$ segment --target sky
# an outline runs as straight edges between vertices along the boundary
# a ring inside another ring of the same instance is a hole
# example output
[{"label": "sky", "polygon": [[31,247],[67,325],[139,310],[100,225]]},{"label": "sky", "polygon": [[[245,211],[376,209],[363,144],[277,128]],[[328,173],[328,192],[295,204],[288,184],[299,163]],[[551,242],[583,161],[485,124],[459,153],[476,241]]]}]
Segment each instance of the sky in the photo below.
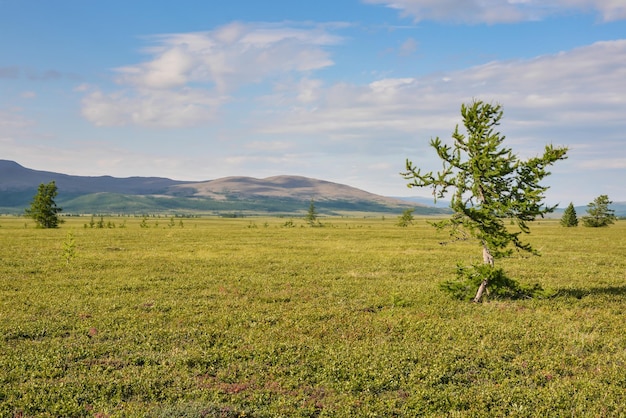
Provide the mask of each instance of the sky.
[{"label": "sky", "polygon": [[0,159],[13,160],[28,168],[87,176],[156,176],[193,182],[231,176],[268,177],[278,175],[298,175],[345,184],[385,196],[431,196],[430,189],[410,189],[401,174],[408,158],[425,172],[443,167],[429,143],[436,137],[449,144],[456,125],[462,124],[460,106],[478,100],[502,105],[504,116],[498,130],[506,137],[505,143],[521,160],[541,155],[546,144],[569,147],[568,159],[554,165],[547,180],[546,203],[585,205],[603,193],[613,201],[626,201],[626,0],[189,0],[0,0]]}]

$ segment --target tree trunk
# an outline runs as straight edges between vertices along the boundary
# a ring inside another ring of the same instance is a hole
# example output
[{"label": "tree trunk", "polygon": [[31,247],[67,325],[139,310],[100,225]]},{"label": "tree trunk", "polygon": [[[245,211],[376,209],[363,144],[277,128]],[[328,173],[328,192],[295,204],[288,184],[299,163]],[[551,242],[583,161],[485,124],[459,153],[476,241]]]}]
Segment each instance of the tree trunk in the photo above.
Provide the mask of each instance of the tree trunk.
[{"label": "tree trunk", "polygon": [[[473,300],[474,303],[478,303],[481,299],[484,292],[488,292],[487,288],[488,284],[488,279],[484,278],[479,287],[475,296]],[[492,268],[494,265],[494,259],[489,250],[486,244],[483,241],[483,260],[484,264],[489,264]]]}]

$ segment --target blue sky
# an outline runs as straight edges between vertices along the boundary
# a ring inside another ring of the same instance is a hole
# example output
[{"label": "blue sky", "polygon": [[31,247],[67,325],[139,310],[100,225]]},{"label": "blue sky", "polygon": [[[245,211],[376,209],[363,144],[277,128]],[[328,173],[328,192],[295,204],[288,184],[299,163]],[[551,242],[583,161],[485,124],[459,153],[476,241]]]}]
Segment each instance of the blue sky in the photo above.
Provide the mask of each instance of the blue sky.
[{"label": "blue sky", "polygon": [[476,99],[503,104],[504,118],[500,127],[509,145],[521,159],[540,154],[547,143],[569,146],[569,158],[553,167],[549,180],[548,203],[585,205],[600,194],[608,194],[612,201],[626,201],[626,2],[622,0],[288,0],[170,1],[0,0],[0,156],[30,168],[78,175],[161,176],[181,180],[207,180],[230,176],[266,177],[283,174],[300,175],[342,183],[387,196],[429,196],[429,190],[409,189],[400,175],[407,157],[426,170],[437,170],[442,166],[427,143],[435,136],[447,141],[460,119],[460,105]]}]

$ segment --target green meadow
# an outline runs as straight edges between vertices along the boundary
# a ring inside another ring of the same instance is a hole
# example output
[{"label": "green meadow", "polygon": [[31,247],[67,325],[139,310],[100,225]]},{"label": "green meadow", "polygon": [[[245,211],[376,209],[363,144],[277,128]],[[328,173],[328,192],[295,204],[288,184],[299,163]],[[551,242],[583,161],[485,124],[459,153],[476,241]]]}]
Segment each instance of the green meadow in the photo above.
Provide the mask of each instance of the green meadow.
[{"label": "green meadow", "polygon": [[439,289],[440,282],[454,278],[457,261],[465,264],[482,261],[480,248],[470,241],[443,244],[449,238],[420,219],[407,228],[398,227],[396,217],[320,218],[323,227],[309,227],[302,219],[276,218],[146,218],[105,218],[105,228],[89,228],[87,217],[67,217],[59,229],[36,229],[32,221],[18,217],[0,217],[0,417],[261,417],[566,416],[585,417],[626,416],[626,222],[603,228],[562,228],[556,220],[535,221],[528,239],[542,253],[542,257],[504,259],[497,262],[512,277],[525,284],[540,283],[553,296],[526,300],[488,300],[480,305],[452,299]]}]

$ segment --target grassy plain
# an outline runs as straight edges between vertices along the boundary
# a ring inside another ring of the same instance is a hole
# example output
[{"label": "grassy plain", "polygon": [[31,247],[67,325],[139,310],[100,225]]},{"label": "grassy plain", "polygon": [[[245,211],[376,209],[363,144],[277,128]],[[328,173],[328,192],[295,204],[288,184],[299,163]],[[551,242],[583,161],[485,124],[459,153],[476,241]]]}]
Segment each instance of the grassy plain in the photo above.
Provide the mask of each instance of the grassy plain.
[{"label": "grassy plain", "polygon": [[218,219],[148,219],[148,228],[140,227],[141,218],[105,219],[117,228],[83,228],[89,218],[70,218],[57,230],[35,229],[32,222],[23,218],[0,217],[0,416],[154,416],[239,416],[262,417],[291,416],[626,416],[626,222],[619,222],[608,228],[561,228],[556,220],[535,223],[529,238],[544,255],[529,259],[510,258],[499,263],[521,283],[538,282],[557,293],[550,299],[495,301],[478,304],[453,300],[439,290],[439,282],[453,278],[456,262],[480,261],[480,249],[468,242],[440,245],[447,238],[419,219],[409,228],[396,227],[396,218],[324,218],[324,228],[308,228],[303,221],[274,218]]}]

